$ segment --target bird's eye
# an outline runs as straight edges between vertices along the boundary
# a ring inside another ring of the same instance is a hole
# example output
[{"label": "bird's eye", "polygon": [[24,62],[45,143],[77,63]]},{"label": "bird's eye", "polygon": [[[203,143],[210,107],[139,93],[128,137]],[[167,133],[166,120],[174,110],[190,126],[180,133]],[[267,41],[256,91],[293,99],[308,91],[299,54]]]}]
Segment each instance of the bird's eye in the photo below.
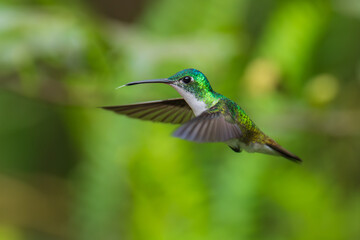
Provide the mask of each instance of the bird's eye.
[{"label": "bird's eye", "polygon": [[188,84],[192,79],[190,76],[186,76],[182,78],[182,81],[186,84]]}]

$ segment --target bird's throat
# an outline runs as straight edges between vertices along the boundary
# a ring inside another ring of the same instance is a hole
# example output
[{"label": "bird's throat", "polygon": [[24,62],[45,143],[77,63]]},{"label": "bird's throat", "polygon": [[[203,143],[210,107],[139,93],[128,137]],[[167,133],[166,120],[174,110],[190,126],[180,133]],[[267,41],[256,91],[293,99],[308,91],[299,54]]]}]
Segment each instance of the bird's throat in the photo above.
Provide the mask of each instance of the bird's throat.
[{"label": "bird's throat", "polygon": [[206,102],[205,100],[197,98],[194,94],[192,94],[184,89],[177,86],[172,86],[184,99],[190,107],[196,116],[199,116],[200,114],[208,109],[218,102],[216,101],[215,100]]}]

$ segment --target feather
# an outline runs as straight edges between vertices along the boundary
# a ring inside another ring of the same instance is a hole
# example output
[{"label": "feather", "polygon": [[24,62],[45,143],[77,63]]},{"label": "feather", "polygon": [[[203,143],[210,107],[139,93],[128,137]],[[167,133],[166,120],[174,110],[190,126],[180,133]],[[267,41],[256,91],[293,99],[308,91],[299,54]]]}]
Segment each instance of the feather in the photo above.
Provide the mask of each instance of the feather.
[{"label": "feather", "polygon": [[292,161],[299,163],[303,162],[302,161],[299,157],[293,154],[284,148],[273,140],[272,139],[268,139],[268,140],[265,144],[279,154],[279,155],[284,157]]},{"label": "feather", "polygon": [[181,126],[174,132],[173,136],[183,139],[191,141],[200,142],[223,142],[228,140],[237,138],[241,138],[242,134],[240,128],[234,123],[228,121],[223,114],[219,111],[213,111],[211,108],[210,111],[206,111],[197,117],[192,119],[188,122]]},{"label": "feather", "polygon": [[190,120],[194,115],[191,109],[184,99],[180,98],[175,98],[177,99],[172,99],[146,102],[134,104],[114,106],[110,106],[102,107],[104,109],[112,111],[118,114],[122,114],[132,118],[135,118],[144,120],[148,120],[156,122],[170,123],[175,124],[181,124],[186,122]]}]

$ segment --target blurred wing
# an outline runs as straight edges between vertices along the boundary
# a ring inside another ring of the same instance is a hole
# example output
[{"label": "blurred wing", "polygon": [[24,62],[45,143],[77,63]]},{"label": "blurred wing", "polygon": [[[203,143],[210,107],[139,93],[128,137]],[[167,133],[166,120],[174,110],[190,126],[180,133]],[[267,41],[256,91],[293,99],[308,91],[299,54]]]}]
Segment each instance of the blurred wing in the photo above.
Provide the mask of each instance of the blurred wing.
[{"label": "blurred wing", "polygon": [[132,118],[136,118],[144,120],[148,120],[156,122],[170,123],[175,124],[181,124],[186,122],[190,120],[194,115],[191,109],[184,99],[178,98],[174,99],[155,101],[147,102],[127,105],[111,106],[101,107],[104,109],[113,111],[116,113],[125,115]]},{"label": "blurred wing", "polygon": [[232,139],[239,138],[242,136],[240,128],[234,123],[229,122],[223,114],[219,111],[212,112],[206,111],[197,117],[193,119],[181,126],[174,132],[173,136],[183,139],[191,141],[200,142],[223,142]]}]

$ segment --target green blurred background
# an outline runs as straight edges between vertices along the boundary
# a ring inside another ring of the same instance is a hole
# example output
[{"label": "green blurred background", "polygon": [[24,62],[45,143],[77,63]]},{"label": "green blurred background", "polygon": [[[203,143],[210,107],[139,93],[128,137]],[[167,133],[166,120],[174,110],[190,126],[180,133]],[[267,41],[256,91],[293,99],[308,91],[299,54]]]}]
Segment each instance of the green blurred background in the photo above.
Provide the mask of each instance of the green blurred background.
[{"label": "green blurred background", "polygon": [[[356,0],[264,0],[260,1],[242,0],[137,0],[133,1],[97,0],[0,0],[0,240],[45,239],[137,239],[151,240],[202,239],[329,240],[360,239],[360,2]],[[165,85],[144,85],[114,90],[118,86],[131,81],[168,77],[183,68],[198,68],[206,74],[214,89],[239,103],[263,131],[304,160],[301,166],[284,159],[260,154],[234,153],[225,144],[197,144],[170,137],[176,126],[129,119],[96,107],[178,97],[177,92]]]}]

